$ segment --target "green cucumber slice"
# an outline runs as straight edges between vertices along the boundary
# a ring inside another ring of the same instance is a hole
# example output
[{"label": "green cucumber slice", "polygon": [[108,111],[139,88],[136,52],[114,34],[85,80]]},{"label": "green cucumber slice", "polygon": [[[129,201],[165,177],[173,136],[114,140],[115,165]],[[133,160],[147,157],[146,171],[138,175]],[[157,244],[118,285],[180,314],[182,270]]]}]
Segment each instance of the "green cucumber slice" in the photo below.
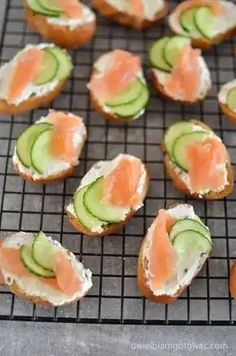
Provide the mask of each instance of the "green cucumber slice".
[{"label": "green cucumber slice", "polygon": [[48,10],[43,7],[40,5],[38,0],[27,0],[27,4],[28,6],[32,11],[41,15],[52,17],[59,17],[60,15],[61,14],[57,11],[54,11]]},{"label": "green cucumber slice", "polygon": [[132,119],[136,117],[146,106],[148,102],[149,98],[149,92],[146,85],[143,85],[143,87],[140,96],[133,101],[129,103],[122,105],[117,106],[112,108],[112,112],[119,117],[124,118]]},{"label": "green cucumber slice", "polygon": [[103,195],[103,184],[104,178],[100,177],[93,183],[91,185],[85,193],[84,196],[84,204],[86,209],[94,216],[100,220],[105,221],[109,223],[117,223],[121,221],[125,220],[127,210],[117,206],[112,206],[107,204],[102,201]]},{"label": "green cucumber slice", "polygon": [[164,50],[166,46],[170,39],[170,37],[162,37],[153,43],[148,52],[148,55],[149,61],[152,67],[165,72],[171,72],[172,67],[166,61],[164,55]]},{"label": "green cucumber slice", "polygon": [[91,185],[87,185],[74,194],[73,201],[74,209],[77,217],[81,224],[85,227],[91,231],[94,227],[98,226],[100,227],[104,225],[107,225],[107,222],[99,220],[93,215],[89,213],[84,204],[84,194],[86,193],[88,189]]},{"label": "green cucumber slice", "polygon": [[204,253],[209,254],[212,249],[212,245],[208,238],[207,238],[202,234],[196,231],[191,230],[187,230],[178,234],[175,238],[173,242],[173,246],[179,256],[183,261],[192,259],[192,256],[196,255],[196,253],[200,253],[198,254]]},{"label": "green cucumber slice", "polygon": [[51,47],[47,48],[48,51],[54,55],[59,63],[59,66],[55,77],[53,78],[61,81],[63,81],[69,77],[73,67],[71,58],[67,52],[68,51],[63,50],[56,46]]},{"label": "green cucumber slice", "polygon": [[212,39],[214,35],[213,32],[214,16],[212,13],[211,9],[208,7],[201,7],[197,9],[197,10],[194,14],[194,21],[196,26],[198,30],[202,35],[204,37],[209,40],[211,40]]},{"label": "green cucumber slice", "polygon": [[175,36],[171,38],[170,39],[165,46],[163,54],[166,61],[171,67],[175,64],[176,61],[179,57],[183,50],[186,45],[186,44],[190,43],[190,39],[186,37],[182,36]]},{"label": "green cucumber slice", "polygon": [[182,27],[185,31],[189,33],[189,35],[194,35],[199,37],[203,36],[199,32],[195,24],[194,18],[195,14],[195,12],[199,9],[197,8],[190,8],[186,10],[180,15],[180,19],[179,20]]},{"label": "green cucumber slice", "polygon": [[33,260],[32,255],[32,246],[28,245],[23,245],[20,250],[20,255],[23,263],[26,268],[32,273],[38,276],[46,278],[53,278],[55,277],[55,273],[49,270],[45,269],[40,266]]},{"label": "green cucumber slice", "polygon": [[172,151],[174,143],[178,137],[186,133],[192,132],[194,127],[194,124],[190,122],[180,121],[182,122],[177,122],[171,125],[166,131],[164,135],[164,143],[167,151],[170,156],[171,159],[173,159]]},{"label": "green cucumber slice", "polygon": [[41,231],[37,235],[34,240],[32,247],[32,257],[36,264],[43,268],[52,272],[53,272],[53,257],[55,253],[55,250],[52,243],[46,238],[45,234]]},{"label": "green cucumber slice", "polygon": [[203,235],[211,241],[209,229],[203,224],[199,221],[194,219],[184,218],[186,219],[177,220],[173,225],[171,228],[169,235],[171,242],[175,239],[177,235],[187,230],[190,230],[195,231]]},{"label": "green cucumber slice", "polygon": [[187,172],[188,170],[188,166],[186,152],[186,146],[192,143],[200,143],[204,142],[207,138],[209,134],[208,132],[202,131],[195,131],[193,132],[184,134],[178,138],[176,140],[174,144],[172,153],[176,164],[183,170]]},{"label": "green cucumber slice", "polygon": [[105,104],[111,107],[122,105],[129,103],[133,101],[138,97],[139,97],[143,88],[143,84],[139,79],[135,79],[134,81],[130,83],[126,89],[121,93],[113,98],[108,102]]},{"label": "green cucumber slice", "polygon": [[30,168],[31,166],[31,157],[30,152],[36,138],[43,132],[53,127],[50,123],[43,122],[41,123],[35,124],[31,126],[22,133],[18,138],[16,142],[16,152],[18,157],[21,162],[25,167]]},{"label": "green cucumber slice", "polygon": [[58,13],[59,16],[63,11],[56,3],[55,0],[38,0],[38,2],[40,6],[48,11]]},{"label": "green cucumber slice", "polygon": [[37,137],[32,146],[30,156],[31,154],[31,160],[32,166],[38,174],[43,174],[47,173],[48,167],[50,167],[50,162],[54,159],[50,156],[49,151],[49,145],[48,145],[51,139],[52,131],[54,130],[50,129],[43,132]]},{"label": "green cucumber slice", "polygon": [[229,109],[234,112],[236,109],[236,87],[231,89],[230,89],[227,96],[226,102]]},{"label": "green cucumber slice", "polygon": [[47,83],[51,81],[55,78],[59,67],[59,63],[57,60],[57,59],[53,53],[46,49],[44,51],[44,59],[42,65],[38,74],[34,82],[37,85],[42,85]]}]

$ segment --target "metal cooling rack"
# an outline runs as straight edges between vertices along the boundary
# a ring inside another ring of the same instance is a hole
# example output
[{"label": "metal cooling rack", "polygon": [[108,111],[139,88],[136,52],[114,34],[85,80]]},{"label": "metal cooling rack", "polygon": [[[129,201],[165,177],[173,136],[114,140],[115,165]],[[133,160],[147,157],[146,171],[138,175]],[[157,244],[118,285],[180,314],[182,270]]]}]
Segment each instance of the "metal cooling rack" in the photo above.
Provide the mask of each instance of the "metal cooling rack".
[{"label": "metal cooling rack", "polygon": [[[222,137],[230,152],[234,166],[236,162],[236,127],[231,125],[223,116],[219,110],[216,99],[216,94],[223,83],[233,78],[236,71],[235,40],[219,46],[204,54],[210,68],[214,84],[212,91],[204,102],[190,107],[183,107],[161,100],[153,92],[146,115],[129,126],[114,125],[99,117],[91,108],[86,89],[92,64],[99,55],[114,48],[123,48],[139,53],[143,58],[146,70],[148,69],[146,55],[149,44],[159,36],[164,34],[168,27],[163,23],[147,31],[139,33],[108,22],[98,16],[98,26],[96,38],[90,45],[72,53],[75,68],[74,73],[63,92],[51,106],[57,109],[71,111],[84,117],[88,130],[88,140],[75,176],[56,184],[40,187],[25,182],[13,172],[11,159],[17,135],[47,110],[37,110],[26,116],[0,118],[0,228],[1,234],[22,230],[36,232],[42,229],[47,233],[60,240],[64,246],[72,250],[93,272],[93,287],[87,297],[79,303],[72,306],[52,309],[43,309],[25,302],[8,292],[4,288],[0,287],[0,320],[20,320],[58,322],[127,324],[222,325],[236,325],[236,306],[231,300],[228,289],[228,280],[230,263],[236,256],[236,192],[222,201],[208,203],[188,200],[210,228],[213,236],[214,246],[212,256],[184,294],[173,305],[167,306],[154,304],[142,298],[136,286],[136,272],[138,251],[145,232],[159,209],[178,201],[187,200],[174,189],[164,170],[160,144],[164,129],[176,120],[188,118],[200,118],[209,125]],[[136,155],[149,165],[152,171],[151,186],[144,206],[120,233],[103,238],[90,238],[77,234],[70,226],[64,211],[64,207],[70,199],[81,178],[95,161],[112,158],[121,151]],[[7,61],[22,47],[28,43],[39,43],[41,38],[26,28],[22,10],[22,0],[9,0],[6,9],[1,44],[1,63]]]}]

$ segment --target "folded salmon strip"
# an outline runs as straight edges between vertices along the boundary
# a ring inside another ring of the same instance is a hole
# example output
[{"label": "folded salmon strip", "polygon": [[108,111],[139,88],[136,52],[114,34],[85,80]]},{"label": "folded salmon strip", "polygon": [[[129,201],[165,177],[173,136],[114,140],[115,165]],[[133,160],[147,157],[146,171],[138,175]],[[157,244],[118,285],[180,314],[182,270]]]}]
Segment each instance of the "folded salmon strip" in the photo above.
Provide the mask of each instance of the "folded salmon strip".
[{"label": "folded salmon strip", "polygon": [[82,17],[83,11],[83,9],[81,3],[77,0],[55,0],[56,5],[63,10],[63,12],[65,16],[74,19],[72,18],[77,18],[75,19]]}]

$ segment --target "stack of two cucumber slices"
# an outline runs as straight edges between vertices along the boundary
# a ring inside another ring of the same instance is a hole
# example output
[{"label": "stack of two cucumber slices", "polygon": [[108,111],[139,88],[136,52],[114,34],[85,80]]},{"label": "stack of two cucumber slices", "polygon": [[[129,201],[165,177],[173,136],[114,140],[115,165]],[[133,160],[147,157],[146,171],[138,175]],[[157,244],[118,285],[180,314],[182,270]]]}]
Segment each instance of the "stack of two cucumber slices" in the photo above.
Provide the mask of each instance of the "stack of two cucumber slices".
[{"label": "stack of two cucumber slices", "polygon": [[35,13],[38,14],[45,16],[52,17],[60,17],[63,11],[55,4],[57,3],[53,1],[43,0],[27,0],[26,2],[28,7]]}]

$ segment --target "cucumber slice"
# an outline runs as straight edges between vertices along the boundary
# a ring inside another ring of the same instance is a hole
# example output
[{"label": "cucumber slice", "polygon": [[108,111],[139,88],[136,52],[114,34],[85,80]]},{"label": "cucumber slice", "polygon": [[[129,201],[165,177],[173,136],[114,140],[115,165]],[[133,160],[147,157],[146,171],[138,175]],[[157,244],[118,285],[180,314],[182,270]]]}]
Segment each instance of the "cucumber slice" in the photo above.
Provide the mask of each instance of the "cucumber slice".
[{"label": "cucumber slice", "polygon": [[163,37],[153,43],[148,52],[148,55],[149,61],[152,67],[160,70],[166,72],[171,72],[171,66],[166,61],[164,57],[164,50],[166,46],[170,39],[170,37]]},{"label": "cucumber slice", "polygon": [[74,195],[73,199],[73,203],[76,215],[81,224],[91,231],[94,227],[98,226],[100,227],[104,225],[107,225],[107,222],[99,220],[93,215],[89,213],[84,204],[84,194],[87,192],[88,188],[92,185],[88,185],[81,189],[77,192]]},{"label": "cucumber slice", "polygon": [[63,81],[69,77],[73,67],[71,58],[68,53],[64,50],[56,46],[51,47],[47,48],[48,51],[54,55],[59,63],[59,66],[55,77],[53,78],[61,81]]},{"label": "cucumber slice", "polygon": [[191,35],[194,35],[199,37],[203,36],[199,32],[195,24],[194,18],[195,14],[195,12],[199,9],[197,8],[190,8],[186,10],[180,15],[180,23],[183,29]]},{"label": "cucumber slice", "polygon": [[204,37],[207,39],[211,40],[214,36],[213,32],[214,16],[212,13],[211,9],[208,7],[202,7],[198,8],[194,15],[194,21],[196,26],[198,30],[202,35]]},{"label": "cucumber slice", "polygon": [[39,5],[46,10],[52,12],[58,13],[58,16],[64,11],[57,5],[55,0],[38,0]]},{"label": "cucumber slice", "polygon": [[31,166],[31,154],[30,156],[31,149],[37,137],[43,132],[53,127],[50,123],[43,122],[41,123],[35,124],[31,126],[22,133],[18,138],[16,142],[16,152],[18,157],[21,162],[25,167],[30,168]]},{"label": "cucumber slice", "polygon": [[186,148],[189,144],[194,143],[200,143],[204,142],[207,138],[209,134],[207,132],[201,131],[195,131],[193,132],[184,134],[178,138],[176,140],[174,144],[172,153],[176,164],[183,170],[187,172],[188,170],[188,166],[186,154]]},{"label": "cucumber slice", "polygon": [[59,63],[57,60],[57,59],[54,54],[49,51],[50,50],[45,49],[44,52],[44,59],[42,65],[38,74],[34,82],[37,85],[42,85],[47,83],[51,81],[55,78],[59,67]]},{"label": "cucumber slice", "polygon": [[192,132],[193,130],[194,124],[190,122],[186,122],[182,121],[181,122],[177,122],[171,125],[166,131],[164,137],[164,143],[167,151],[170,156],[171,159],[173,159],[172,152],[173,147],[174,143],[178,137],[186,133]]},{"label": "cucumber slice", "polygon": [[40,174],[46,174],[47,172],[48,167],[50,167],[50,162],[54,159],[50,156],[49,151],[49,145],[48,145],[51,139],[52,132],[52,128],[43,132],[37,137],[32,146],[30,154],[31,156],[31,160],[32,166],[35,170],[37,172]]},{"label": "cucumber slice", "polygon": [[168,64],[172,67],[181,54],[186,44],[190,43],[190,39],[186,37],[182,36],[175,36],[171,38],[170,39],[165,46],[163,54],[165,59]]},{"label": "cucumber slice", "polygon": [[192,260],[192,256],[196,255],[196,253],[200,253],[198,254],[204,253],[209,254],[212,249],[212,245],[208,238],[207,238],[202,234],[196,231],[191,230],[187,230],[178,234],[175,238],[173,242],[173,246],[179,256],[183,261],[188,260]]},{"label": "cucumber slice", "polygon": [[53,257],[55,253],[55,250],[52,243],[46,238],[45,234],[41,231],[37,235],[34,240],[32,247],[32,257],[36,264],[43,268],[52,272],[53,272]]},{"label": "cucumber slice", "polygon": [[38,0],[27,0],[27,4],[28,6],[32,11],[41,15],[52,17],[59,17],[60,15],[60,13],[55,11],[48,10],[41,6]]},{"label": "cucumber slice", "polygon": [[209,229],[203,224],[199,221],[194,219],[184,218],[186,219],[177,220],[172,227],[169,234],[169,239],[170,237],[171,243],[175,239],[177,235],[187,230],[190,230],[195,231],[203,235],[211,241]]},{"label": "cucumber slice", "polygon": [[140,96],[133,101],[129,103],[122,105],[117,106],[112,108],[112,112],[116,115],[122,118],[129,118],[131,119],[136,117],[146,106],[148,102],[149,98],[149,92],[145,84],[143,87]]},{"label": "cucumber slice", "polygon": [[100,220],[105,221],[109,223],[117,223],[121,221],[125,220],[127,209],[122,208],[117,206],[112,206],[107,204],[102,201],[103,195],[103,184],[104,178],[100,177],[93,183],[91,185],[85,193],[84,196],[84,204],[87,210],[94,216]]},{"label": "cucumber slice", "polygon": [[234,112],[236,109],[236,87],[231,89],[230,89],[227,96],[226,102],[229,109]]},{"label": "cucumber slice", "polygon": [[121,93],[113,98],[108,102],[105,104],[111,107],[122,105],[129,103],[133,101],[140,96],[141,92],[143,88],[143,84],[139,79],[135,79],[134,81],[130,83],[126,89]]},{"label": "cucumber slice", "polygon": [[38,276],[46,278],[53,278],[55,277],[55,273],[49,270],[45,269],[40,266],[33,260],[32,255],[32,246],[28,245],[23,245],[20,250],[20,253],[22,261],[25,267],[32,273]]}]

